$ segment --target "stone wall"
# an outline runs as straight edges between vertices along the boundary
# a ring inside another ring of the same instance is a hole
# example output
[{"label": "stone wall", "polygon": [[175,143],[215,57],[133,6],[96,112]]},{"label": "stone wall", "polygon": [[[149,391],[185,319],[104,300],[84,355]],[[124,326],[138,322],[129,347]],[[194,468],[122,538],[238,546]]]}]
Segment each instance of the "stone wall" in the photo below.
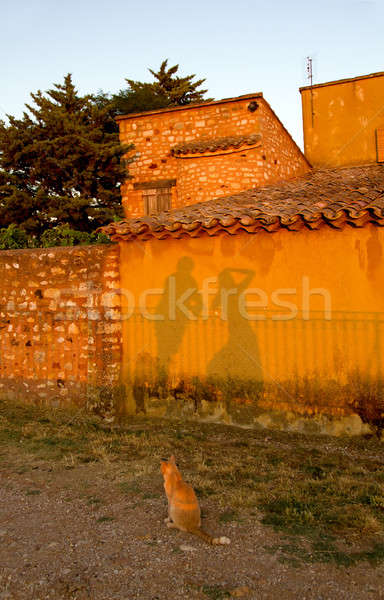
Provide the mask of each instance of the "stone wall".
[{"label": "stone wall", "polygon": [[119,248],[114,245],[6,251],[0,252],[0,276],[1,280],[0,297],[0,397],[10,397],[23,401],[57,405],[76,404],[81,405],[87,402],[106,401],[119,390],[121,357],[121,347],[119,297],[113,292],[119,288]]},{"label": "stone wall", "polygon": [[384,229],[372,224],[361,228],[330,229],[268,232],[161,240],[100,246],[8,251],[0,251],[0,397],[53,406],[80,405],[104,414],[116,410],[128,413],[210,419],[250,426],[277,427],[331,433],[362,433],[384,428],[384,351],[384,298],[380,284],[384,275],[383,261]]},{"label": "stone wall", "polygon": [[298,146],[294,144],[289,134],[267,102],[263,102],[261,116],[261,128],[263,135],[263,150],[262,154],[263,164],[263,176],[264,184],[273,183],[279,180],[285,180],[302,175],[309,171],[309,165],[306,160],[303,160],[303,155]]},{"label": "stone wall", "polygon": [[[309,165],[300,150],[261,94],[256,94],[198,105],[169,109],[119,117],[120,137],[123,144],[134,144],[134,149],[129,155],[129,178],[122,188],[123,203],[127,217],[138,217],[144,214],[143,192],[138,186],[152,182],[155,188],[158,181],[176,180],[172,190],[172,208],[183,206],[263,185],[303,174],[309,170]],[[225,150],[177,155],[172,154],[172,148],[178,144],[207,139],[213,140],[225,137],[259,135],[261,142],[251,145],[245,144]],[[248,110],[251,103],[258,105],[254,111]]]},{"label": "stone wall", "polygon": [[219,154],[215,156],[188,157],[178,158],[178,173],[176,193],[174,197],[174,207],[176,208],[213,198],[236,193],[242,190],[254,187],[257,182],[262,182],[264,177],[262,154],[260,147],[256,147],[252,149],[244,149],[226,154]]}]

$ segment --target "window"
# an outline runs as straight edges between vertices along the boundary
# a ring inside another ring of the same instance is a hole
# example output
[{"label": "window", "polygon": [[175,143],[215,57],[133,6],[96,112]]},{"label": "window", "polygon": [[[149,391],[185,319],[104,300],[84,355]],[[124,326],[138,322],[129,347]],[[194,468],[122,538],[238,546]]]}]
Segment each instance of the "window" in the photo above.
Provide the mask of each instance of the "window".
[{"label": "window", "polygon": [[376,140],[377,158],[377,162],[384,162],[384,128],[382,128],[376,130]]},{"label": "window", "polygon": [[143,209],[145,215],[153,215],[171,208],[172,191],[172,187],[176,186],[176,179],[165,179],[161,180],[157,180],[137,182],[133,184],[133,189],[142,191]]},{"label": "window", "polygon": [[162,187],[160,188],[152,188],[143,190],[144,210],[145,214],[148,215],[156,214],[171,208],[171,188]]}]

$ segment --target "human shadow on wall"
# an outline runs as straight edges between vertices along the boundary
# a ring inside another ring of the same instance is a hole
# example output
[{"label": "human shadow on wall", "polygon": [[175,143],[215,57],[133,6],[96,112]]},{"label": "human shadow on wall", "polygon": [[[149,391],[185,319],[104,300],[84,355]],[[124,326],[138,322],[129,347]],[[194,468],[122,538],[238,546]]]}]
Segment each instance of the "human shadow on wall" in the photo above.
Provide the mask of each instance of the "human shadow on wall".
[{"label": "human shadow on wall", "polygon": [[137,357],[133,382],[133,392],[137,412],[145,411],[145,396],[148,394],[152,396],[165,396],[170,392],[176,393],[179,386],[183,387],[183,382],[179,379],[171,381],[169,370],[172,359],[178,352],[187,329],[198,318],[202,308],[202,301],[196,281],[192,275],[194,261],[189,256],[184,256],[178,261],[176,271],[168,276],[164,281],[163,290],[159,301],[155,309],[155,318],[154,325],[157,349],[157,355],[156,359],[144,352]]},{"label": "human shadow on wall", "polygon": [[191,257],[185,256],[177,262],[177,270],[165,279],[163,293],[156,308],[156,312],[159,318],[155,323],[156,341],[157,339],[159,379],[164,384],[168,383],[170,362],[178,352],[187,329],[198,317],[202,308],[202,301],[196,281],[192,275],[194,263]]},{"label": "human shadow on wall", "polygon": [[222,382],[225,386],[226,394],[237,395],[243,395],[247,387],[247,382],[258,382],[258,392],[260,393],[262,388],[263,372],[261,365],[258,341],[249,319],[239,310],[239,297],[249,286],[256,272],[247,269],[225,268],[218,276],[219,289],[212,303],[212,309],[227,324],[228,336],[226,344],[214,355],[207,367],[207,375],[208,379]]}]

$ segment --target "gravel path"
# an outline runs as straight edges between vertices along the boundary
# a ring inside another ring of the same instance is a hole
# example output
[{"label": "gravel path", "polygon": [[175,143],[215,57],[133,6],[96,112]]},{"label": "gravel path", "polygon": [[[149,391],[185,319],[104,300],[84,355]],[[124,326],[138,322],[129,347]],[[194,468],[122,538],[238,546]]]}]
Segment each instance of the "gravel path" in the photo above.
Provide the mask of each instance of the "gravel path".
[{"label": "gravel path", "polygon": [[[282,540],[279,536],[257,522],[216,523],[214,506],[204,503],[206,529],[215,534],[226,535],[232,540],[229,547],[210,547],[192,536],[164,527],[165,499],[160,495],[139,500],[117,493],[109,481],[89,464],[62,474],[59,479],[43,468],[27,474],[1,473],[0,500],[0,600],[47,599],[73,600],[190,599],[220,599],[228,596],[260,599],[373,600],[384,598],[384,567],[373,568],[366,563],[350,568],[319,564],[298,568],[279,562],[279,553],[267,551]],[[88,496],[73,493],[72,481],[87,481]],[[93,496],[93,480],[103,503]]]}]

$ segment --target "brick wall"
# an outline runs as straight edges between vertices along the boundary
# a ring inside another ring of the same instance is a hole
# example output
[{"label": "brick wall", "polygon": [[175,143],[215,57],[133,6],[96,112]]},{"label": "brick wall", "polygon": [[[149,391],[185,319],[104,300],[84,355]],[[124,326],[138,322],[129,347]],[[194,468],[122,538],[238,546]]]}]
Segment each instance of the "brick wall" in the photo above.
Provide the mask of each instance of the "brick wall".
[{"label": "brick wall", "polygon": [[114,245],[6,251],[0,252],[0,276],[1,280],[0,301],[0,397],[10,396],[23,401],[60,405],[72,403],[80,405],[103,394],[113,395],[119,386],[120,375],[121,347],[119,297],[112,292],[119,288],[119,248]]},{"label": "brick wall", "polygon": [[[177,184],[172,188],[172,208],[195,203],[299,175],[310,169],[302,153],[260,93],[242,97],[187,107],[168,109],[119,118],[120,138],[123,143],[134,144],[135,148],[130,154],[129,172],[131,176],[122,187],[123,203],[127,217],[138,217],[144,215],[144,205],[141,189],[135,189],[138,184],[175,179]],[[251,147],[246,144],[240,147],[222,151],[176,156],[172,155],[172,148],[177,144],[204,139],[215,139],[230,136],[246,136],[260,134],[262,142]],[[258,107],[254,112],[247,109],[251,102],[256,102]]]}]

